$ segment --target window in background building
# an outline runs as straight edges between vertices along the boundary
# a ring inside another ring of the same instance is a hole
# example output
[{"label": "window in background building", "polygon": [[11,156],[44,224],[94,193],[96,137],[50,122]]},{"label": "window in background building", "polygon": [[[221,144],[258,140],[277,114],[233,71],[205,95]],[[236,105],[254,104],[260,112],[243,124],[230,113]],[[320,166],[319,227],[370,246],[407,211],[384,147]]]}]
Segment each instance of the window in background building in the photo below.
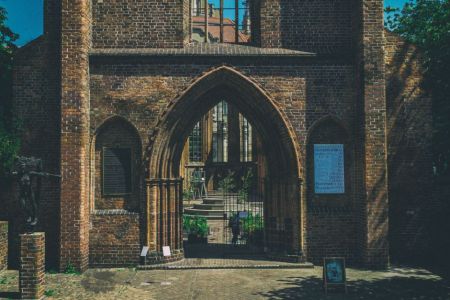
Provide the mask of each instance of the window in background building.
[{"label": "window in background building", "polygon": [[191,0],[192,32],[192,40],[196,42],[217,43],[249,43],[251,38],[250,0]]},{"label": "window in background building", "polygon": [[201,122],[198,122],[195,126],[191,133],[189,137],[189,161],[192,162],[202,162],[202,129]]},{"label": "window in background building", "polygon": [[252,150],[253,152],[253,136],[252,127],[250,123],[248,121],[243,115],[239,114],[240,132],[240,158],[241,162],[251,162],[253,159]]},{"label": "window in background building", "polygon": [[212,113],[212,142],[213,162],[228,162],[228,106],[226,102],[222,101],[213,108]]}]

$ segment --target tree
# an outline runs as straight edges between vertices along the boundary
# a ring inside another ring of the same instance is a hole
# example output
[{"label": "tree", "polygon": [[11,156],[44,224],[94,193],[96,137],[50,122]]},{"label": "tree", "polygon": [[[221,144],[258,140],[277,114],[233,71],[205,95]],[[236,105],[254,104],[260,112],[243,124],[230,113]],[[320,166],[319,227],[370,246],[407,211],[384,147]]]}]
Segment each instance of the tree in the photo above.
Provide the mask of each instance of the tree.
[{"label": "tree", "polygon": [[0,92],[0,175],[5,174],[10,168],[19,149],[20,144],[17,129],[17,122],[13,120],[11,113],[12,79],[12,75],[13,57],[14,53],[17,48],[14,43],[17,39],[18,35],[12,32],[10,28],[6,26],[7,15],[6,10],[0,6]]},{"label": "tree", "polygon": [[385,9],[388,15],[386,22],[386,27],[422,49],[425,57],[424,87],[431,93],[433,100],[433,109],[434,131],[433,137],[434,153],[434,167],[436,176],[446,178],[450,178],[450,0],[409,0],[401,10],[389,7]]}]

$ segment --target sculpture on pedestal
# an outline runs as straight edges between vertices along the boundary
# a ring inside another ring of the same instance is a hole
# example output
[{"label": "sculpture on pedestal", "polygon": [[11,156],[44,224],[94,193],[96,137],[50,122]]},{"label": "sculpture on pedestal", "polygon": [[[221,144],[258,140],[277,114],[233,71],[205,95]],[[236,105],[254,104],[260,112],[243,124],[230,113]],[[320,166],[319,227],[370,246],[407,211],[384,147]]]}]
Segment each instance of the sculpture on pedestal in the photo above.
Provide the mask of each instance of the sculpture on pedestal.
[{"label": "sculpture on pedestal", "polygon": [[[17,157],[15,165],[15,169],[13,173],[17,178],[19,189],[19,200],[21,208],[24,213],[28,232],[34,232],[38,221],[38,213],[40,201],[41,179],[43,177],[55,177],[59,178],[62,176],[48,173],[42,172],[42,160],[32,157]],[[36,184],[33,183],[36,178]]]}]

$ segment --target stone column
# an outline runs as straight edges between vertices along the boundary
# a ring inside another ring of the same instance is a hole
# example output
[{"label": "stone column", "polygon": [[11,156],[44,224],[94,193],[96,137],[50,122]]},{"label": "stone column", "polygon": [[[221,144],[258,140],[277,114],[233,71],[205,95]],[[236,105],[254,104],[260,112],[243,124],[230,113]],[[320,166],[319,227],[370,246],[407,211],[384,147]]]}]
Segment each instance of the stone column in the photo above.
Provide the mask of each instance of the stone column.
[{"label": "stone column", "polygon": [[39,232],[40,233],[22,234],[20,236],[20,270],[19,275],[21,299],[43,299],[45,290],[45,233]]},{"label": "stone column", "polygon": [[4,221],[0,221],[0,271],[7,268],[8,264],[8,222]]}]

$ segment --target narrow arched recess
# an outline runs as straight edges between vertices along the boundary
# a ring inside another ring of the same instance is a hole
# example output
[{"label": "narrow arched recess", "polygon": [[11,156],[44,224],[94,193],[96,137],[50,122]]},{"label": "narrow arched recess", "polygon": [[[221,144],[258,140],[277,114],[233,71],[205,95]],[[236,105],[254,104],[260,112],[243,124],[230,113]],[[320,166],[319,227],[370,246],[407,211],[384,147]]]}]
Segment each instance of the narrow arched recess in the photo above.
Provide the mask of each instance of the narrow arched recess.
[{"label": "narrow arched recess", "polygon": [[[142,146],[140,137],[136,128],[127,120],[119,116],[113,116],[104,121],[96,130],[91,141],[91,210],[126,210],[132,212],[139,212],[139,206],[141,193],[140,186],[142,170]],[[109,171],[110,167],[115,169]]]}]

